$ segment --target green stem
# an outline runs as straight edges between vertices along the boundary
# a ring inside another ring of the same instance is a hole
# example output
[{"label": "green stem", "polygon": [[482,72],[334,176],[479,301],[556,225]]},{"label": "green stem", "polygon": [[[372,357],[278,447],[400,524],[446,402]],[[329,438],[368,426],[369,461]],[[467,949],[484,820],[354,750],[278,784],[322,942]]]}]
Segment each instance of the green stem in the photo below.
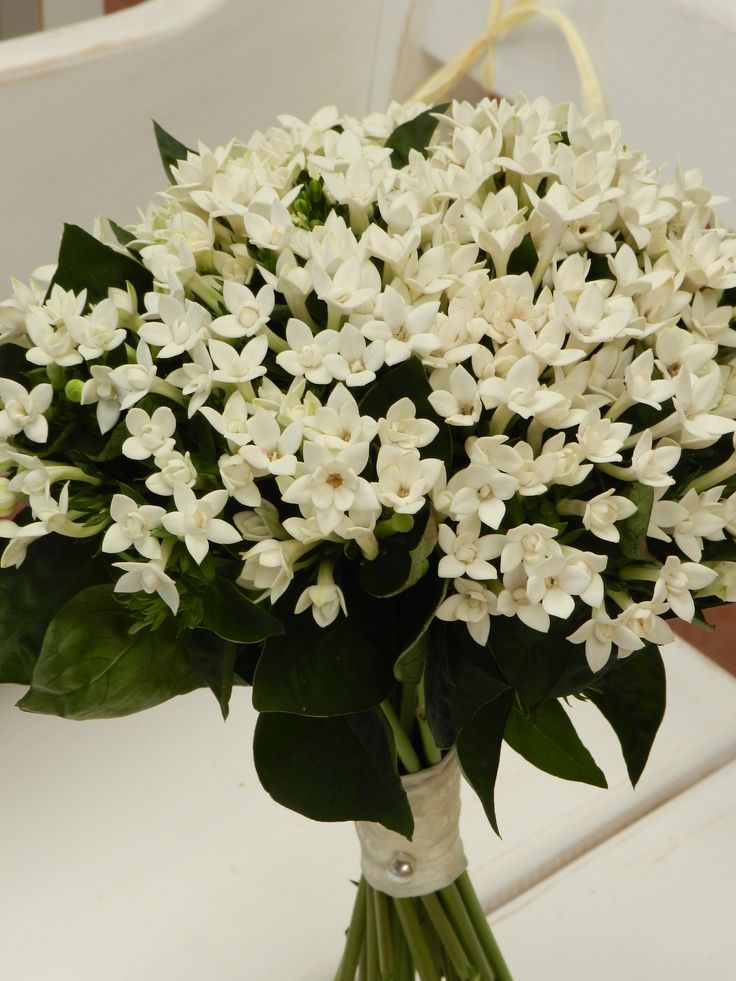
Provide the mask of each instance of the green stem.
[{"label": "green stem", "polygon": [[377,926],[375,916],[375,909],[374,902],[375,890],[369,886],[367,890],[366,903],[366,940],[365,944],[366,954],[366,976],[370,979],[378,978],[379,974],[378,967],[378,959]]},{"label": "green stem", "polygon": [[514,415],[513,411],[506,405],[498,405],[495,409],[491,418],[488,424],[488,429],[489,435],[499,435],[503,433],[510,422]]},{"label": "green stem", "polygon": [[445,911],[436,894],[429,894],[421,897],[421,901],[444,948],[456,971],[462,976],[471,976],[472,969],[464,949]]},{"label": "green stem", "polygon": [[408,737],[402,728],[394,710],[389,701],[381,702],[381,707],[393,733],[397,754],[407,772],[418,772],[422,767],[418,756]]},{"label": "green stem", "polygon": [[401,923],[403,931],[413,959],[415,967],[422,981],[441,981],[440,975],[436,969],[429,949],[412,899],[395,899],[395,907]]},{"label": "green stem", "polygon": [[343,956],[334,981],[354,981],[356,972],[363,947],[366,917],[365,915],[368,884],[361,878],[358,888],[349,926]]},{"label": "green stem", "polygon": [[403,730],[410,736],[414,722],[417,704],[418,692],[417,686],[409,683],[403,683],[401,686],[401,699],[399,715],[400,724]]},{"label": "green stem", "polygon": [[394,976],[394,960],[388,900],[385,894],[377,890],[372,890],[376,936],[379,971],[381,978],[388,980]]},{"label": "green stem", "polygon": [[439,894],[449,917],[461,939],[472,962],[478,970],[481,981],[494,981],[494,976],[482,945],[455,883],[441,890]]},{"label": "green stem", "polygon": [[467,872],[463,872],[456,882],[458,890],[472,923],[477,936],[482,945],[494,975],[495,981],[513,981],[512,977],[490,927]]},{"label": "green stem", "polygon": [[423,749],[427,760],[430,765],[436,765],[441,761],[442,757],[441,750],[437,747],[426,717],[426,707],[424,683],[424,674],[419,685],[416,715]]}]

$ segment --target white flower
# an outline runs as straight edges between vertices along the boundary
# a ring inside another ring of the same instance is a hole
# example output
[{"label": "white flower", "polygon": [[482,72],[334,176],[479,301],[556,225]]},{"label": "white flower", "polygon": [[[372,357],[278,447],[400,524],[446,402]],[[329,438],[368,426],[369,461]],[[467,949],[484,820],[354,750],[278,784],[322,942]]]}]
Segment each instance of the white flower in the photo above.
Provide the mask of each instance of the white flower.
[{"label": "white flower", "polygon": [[56,325],[49,322],[44,316],[31,312],[28,316],[26,322],[28,336],[34,345],[26,353],[27,359],[36,365],[47,366],[54,364],[64,367],[72,366],[79,363],[84,359],[78,351],[74,339],[64,323]]},{"label": "white flower", "polygon": [[324,355],[323,361],[333,378],[343,382],[350,387],[364,387],[375,380],[376,372],[384,365],[384,345],[382,341],[374,341],[367,345],[361,332],[353,324],[347,323],[339,330],[337,351]]},{"label": "white flower", "polygon": [[164,454],[173,449],[174,443],[173,435],[176,430],[176,418],[171,409],[165,406],[157,407],[151,416],[144,410],[138,407],[131,408],[125,418],[126,427],[132,435],[124,441],[122,448],[124,455],[133,460],[142,461],[158,454]]},{"label": "white flower", "polygon": [[415,514],[423,507],[426,496],[436,484],[443,472],[443,462],[434,458],[421,459],[417,450],[405,450],[395,446],[383,446],[379,451],[377,463],[377,482],[373,484],[377,498],[384,505],[401,514]]},{"label": "white flower", "polygon": [[151,505],[140,506],[130,497],[120,494],[114,494],[110,506],[110,514],[114,523],[106,530],[101,547],[102,551],[115,553],[124,552],[132,546],[144,557],[150,559],[159,559],[161,555],[160,543],[151,535],[151,531],[160,526],[162,517],[165,512],[164,508]]},{"label": "white flower", "polygon": [[380,319],[370,321],[361,327],[363,335],[372,341],[380,341],[384,343],[386,365],[392,365],[405,361],[413,354],[424,358],[439,348],[440,342],[436,335],[430,330],[435,321],[440,303],[433,301],[425,301],[412,306],[406,289],[397,280],[396,285],[389,285],[381,296],[380,309]]},{"label": "white flower", "polygon": [[325,537],[335,530],[345,512],[354,507],[369,510],[375,507],[376,498],[370,484],[360,476],[368,461],[369,447],[367,443],[350,444],[335,454],[319,442],[314,441],[305,443],[303,453],[306,472],[296,478],[281,496],[285,502],[301,505],[304,514],[304,507],[313,507],[320,530]]},{"label": "white flower", "polygon": [[80,355],[87,361],[100,357],[104,352],[113,350],[125,340],[126,330],[118,326],[118,311],[112,299],[106,299],[97,304],[87,316],[73,317],[69,319],[68,326],[69,333],[76,344]]},{"label": "white flower", "polygon": [[35,521],[22,526],[17,525],[14,521],[3,519],[0,522],[0,538],[10,539],[0,559],[0,569],[6,569],[12,567],[19,568],[25,559],[29,545],[51,532],[44,521]]},{"label": "white flower", "polygon": [[210,396],[213,383],[213,363],[204,344],[199,344],[191,352],[193,362],[186,362],[179,368],[169,374],[166,379],[168,383],[182,389],[182,393],[189,397],[187,413],[190,418],[201,408]]},{"label": "white flower", "polygon": [[583,450],[585,458],[595,463],[616,462],[623,460],[620,451],[632,428],[630,424],[614,422],[601,418],[599,409],[592,409],[586,415],[578,427],[577,440]]},{"label": "white flower", "polygon": [[326,302],[328,306],[341,313],[350,313],[364,307],[375,299],[381,288],[380,276],[376,267],[371,261],[362,259],[357,256],[351,256],[341,263],[331,275],[319,262],[310,265],[315,291],[318,297]]},{"label": "white flower", "polygon": [[674,483],[674,479],[669,474],[679,461],[681,454],[681,449],[676,443],[663,439],[654,449],[651,429],[647,429],[642,432],[632,453],[631,471],[639,482],[652,487],[667,487]]},{"label": "white flower", "polygon": [[631,500],[614,494],[614,488],[604,492],[585,502],[582,520],[584,527],[593,534],[606,541],[617,543],[620,539],[620,534],[615,524],[633,515],[638,508]]},{"label": "white flower", "polygon": [[378,426],[376,420],[369,416],[362,416],[358,405],[352,393],[343,384],[337,384],[332,390],[325,404],[321,406],[317,403],[315,408],[303,418],[305,439],[319,441],[333,452],[339,452],[342,448],[354,443],[368,443],[375,437]]},{"label": "white flower", "polygon": [[561,552],[560,547],[554,540],[558,533],[558,529],[539,523],[532,525],[525,523],[509,530],[504,534],[491,536],[494,544],[493,558],[500,556],[500,570],[502,574],[513,570],[521,564],[528,575],[532,574],[538,564]]},{"label": "white flower", "polygon": [[253,443],[241,447],[239,454],[254,470],[275,475],[293,475],[297,467],[297,459],[294,455],[301,445],[303,429],[301,423],[292,423],[282,430],[273,414],[263,409],[258,409],[248,422],[248,429]]},{"label": "white flower", "polygon": [[560,407],[564,404],[564,396],[553,390],[539,384],[540,364],[533,355],[526,355],[515,362],[508,372],[506,378],[494,377],[486,378],[481,381],[479,387],[483,405],[488,409],[502,405],[526,419]]},{"label": "white flower", "polygon": [[719,407],[723,386],[721,374],[717,366],[713,364],[713,368],[701,377],[694,376],[686,367],[682,369],[675,380],[673,404],[682,430],[699,440],[714,440],[724,434],[736,432],[736,422],[710,411]]},{"label": "white flower", "polygon": [[433,372],[430,381],[434,389],[427,398],[434,409],[449,425],[462,426],[473,426],[478,422],[483,408],[477,381],[461,364],[450,371],[443,369]]},{"label": "white flower", "polygon": [[459,578],[465,576],[475,580],[488,580],[497,578],[497,571],[487,560],[493,550],[489,545],[488,536],[480,537],[481,523],[478,514],[462,519],[454,531],[446,522],[440,525],[438,531],[438,543],[445,554],[439,561],[437,573],[442,578]]},{"label": "white flower", "polygon": [[516,478],[502,472],[490,464],[473,464],[455,474],[449,481],[442,496],[446,499],[445,509],[455,519],[477,513],[484,524],[492,528],[497,528],[505,515],[505,501],[513,497],[518,487]]},{"label": "white flower", "polygon": [[[668,542],[674,540],[683,553],[694,562],[700,562],[703,548],[703,540],[719,541],[724,539],[724,522],[718,511],[718,502],[722,488],[711,488],[700,496],[694,489],[689,490],[679,501],[667,500],[659,500],[654,502],[647,536]],[[664,532],[665,527],[673,532],[671,537]]]},{"label": "white flower", "polygon": [[267,324],[275,303],[275,295],[270,285],[263,285],[256,295],[246,286],[237,282],[225,281],[223,287],[223,302],[229,313],[212,321],[210,325],[211,332],[221,338],[234,339],[254,336]]},{"label": "white flower", "polygon": [[238,384],[252,380],[266,373],[266,369],[262,364],[268,350],[268,341],[266,335],[259,335],[246,343],[244,347],[239,351],[226,342],[214,339],[209,341],[209,351],[216,368],[212,375],[213,381],[232,384]]},{"label": "white flower", "polygon": [[453,584],[455,593],[447,597],[438,608],[435,615],[440,619],[446,621],[464,621],[472,638],[483,647],[487,642],[490,630],[490,616],[496,612],[497,600],[496,595],[476,581],[456,579]]},{"label": "white flower", "polygon": [[172,496],[177,482],[193,487],[197,478],[197,472],[192,462],[188,451],[183,454],[175,450],[168,450],[160,452],[154,456],[154,462],[158,470],[146,478],[145,483],[146,487],[154,493],[163,496]]},{"label": "white flower", "polygon": [[675,556],[669,555],[662,567],[656,580],[652,599],[655,603],[666,602],[677,616],[684,620],[691,622],[695,614],[695,606],[691,591],[703,589],[711,584],[718,576],[714,570],[694,562],[683,562]]},{"label": "white flower", "polygon": [[239,532],[232,526],[223,520],[216,517],[224,508],[228,499],[227,490],[215,490],[198,499],[193,489],[180,482],[174,489],[174,500],[177,511],[166,513],[162,518],[162,523],[166,530],[183,540],[189,552],[198,564],[202,562],[209,550],[209,542],[221,544],[233,544],[241,540]]},{"label": "white flower", "polygon": [[432,442],[439,432],[439,427],[432,421],[422,418],[417,418],[415,405],[407,396],[390,405],[385,417],[379,420],[378,432],[382,445],[395,445],[404,449],[421,448]]},{"label": "white flower", "polygon": [[125,411],[149,393],[157,373],[157,369],[153,362],[150,350],[144,340],[140,340],[136,350],[136,359],[135,363],[117,366],[108,376],[109,382],[113,384],[120,400],[121,409]]},{"label": "white flower", "polygon": [[296,615],[310,609],[316,623],[323,628],[329,626],[337,617],[341,610],[347,617],[347,609],[343,593],[334,581],[330,562],[322,562],[320,567],[316,584],[308,587],[302,592],[298,599],[294,609]]},{"label": "white flower", "polygon": [[575,604],[573,596],[578,596],[589,586],[590,578],[586,571],[575,563],[570,562],[565,554],[554,554],[528,568],[527,593],[531,602],[540,603],[546,612],[552,616],[567,619],[573,613]]},{"label": "white flower", "polygon": [[237,583],[249,589],[269,592],[271,602],[275,602],[286,590],[294,577],[294,565],[311,546],[297,541],[283,541],[272,539],[266,539],[256,543],[244,555],[244,567]]},{"label": "white flower", "polygon": [[333,374],[325,360],[328,355],[337,354],[339,346],[339,335],[337,331],[327,330],[320,332],[315,337],[307,324],[292,317],[286,325],[286,339],[289,349],[277,354],[276,361],[284,370],[297,377],[304,376],[314,384],[326,384],[333,380]]},{"label": "white flower", "polygon": [[497,613],[508,617],[515,616],[530,628],[545,633],[549,631],[550,623],[550,616],[541,604],[530,599],[527,590],[528,578],[522,566],[518,566],[503,576],[503,589],[498,596]]},{"label": "white flower", "polygon": [[241,455],[245,447],[241,446],[236,455],[222,455],[217,462],[223,486],[234,499],[245,506],[255,507],[262,503],[260,490],[255,482],[256,473],[250,463]]},{"label": "white flower", "polygon": [[166,574],[161,562],[155,559],[148,562],[121,562],[113,563],[114,567],[122,569],[124,573],[116,583],[113,591],[128,593],[142,591],[150,594],[157,593],[170,609],[175,616],[179,606],[179,596],[174,580]]},{"label": "white flower", "polygon": [[92,365],[90,369],[91,377],[84,382],[81,395],[81,405],[97,404],[96,415],[98,424],[102,435],[112,429],[119,417],[121,410],[121,400],[123,396],[114,382],[113,369],[105,365]]},{"label": "white flower", "polygon": [[294,229],[288,207],[299,191],[298,186],[281,200],[273,187],[262,187],[251,200],[247,211],[243,218],[246,234],[253,244],[264,249],[279,251],[285,248]]},{"label": "white flower", "polygon": [[22,433],[30,440],[37,443],[45,443],[48,436],[48,424],[44,414],[50,406],[53,398],[53,387],[46,382],[36,386],[29,392],[19,383],[7,378],[0,378],[0,399],[4,405],[0,413],[0,438],[4,438]]},{"label": "white flower", "polygon": [[[623,611],[618,618],[619,622],[630,629],[639,638],[659,647],[671,642],[675,637],[667,622],[659,615],[667,611],[666,604],[649,601],[632,604]],[[619,642],[619,657],[625,657],[638,647],[630,648],[625,644]]]},{"label": "white flower", "polygon": [[139,336],[148,343],[161,348],[157,358],[170,358],[192,350],[199,344],[209,339],[211,316],[207,310],[199,304],[188,300],[183,304],[173,296],[161,295],[158,299],[158,314],[163,322],[145,323],[139,328]]},{"label": "white flower", "polygon": [[240,391],[236,390],[229,396],[221,414],[209,406],[203,406],[200,411],[210,423],[215,430],[236,446],[241,446],[250,441],[251,437],[248,425],[248,407],[244,397]]},{"label": "white flower", "polygon": [[626,625],[621,616],[613,621],[602,606],[594,611],[593,616],[567,638],[571,642],[577,644],[584,643],[586,659],[592,672],[596,672],[602,669],[609,660],[614,644],[627,654],[644,646],[644,642],[631,628]]}]

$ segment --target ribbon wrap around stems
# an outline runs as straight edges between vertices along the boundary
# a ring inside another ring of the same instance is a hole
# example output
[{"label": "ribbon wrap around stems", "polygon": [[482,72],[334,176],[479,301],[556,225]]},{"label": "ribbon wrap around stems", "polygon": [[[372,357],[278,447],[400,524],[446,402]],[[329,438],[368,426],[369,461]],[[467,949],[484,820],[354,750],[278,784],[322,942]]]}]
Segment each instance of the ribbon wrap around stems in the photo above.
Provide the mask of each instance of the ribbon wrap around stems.
[{"label": "ribbon wrap around stems", "polygon": [[504,0],[492,0],[485,31],[482,35],[433,73],[412,95],[407,104],[436,102],[441,99],[458,80],[469,72],[479,58],[484,55],[481,77],[481,81],[486,90],[492,92],[494,83],[494,60],[496,43],[502,35],[536,16],[540,16],[552,22],[561,32],[574,58],[579,75],[583,108],[585,112],[605,114],[605,105],[599,80],[592,59],[582,38],[571,20],[557,8],[544,5],[534,0],[511,0],[508,10],[504,13]]},{"label": "ribbon wrap around stems", "polygon": [[374,822],[355,822],[360,843],[362,872],[370,886],[394,898],[416,897],[432,893],[451,885],[468,866],[459,832],[460,800],[460,769],[455,752],[451,751],[435,766],[402,777],[402,784],[406,792],[415,823],[412,841]]}]

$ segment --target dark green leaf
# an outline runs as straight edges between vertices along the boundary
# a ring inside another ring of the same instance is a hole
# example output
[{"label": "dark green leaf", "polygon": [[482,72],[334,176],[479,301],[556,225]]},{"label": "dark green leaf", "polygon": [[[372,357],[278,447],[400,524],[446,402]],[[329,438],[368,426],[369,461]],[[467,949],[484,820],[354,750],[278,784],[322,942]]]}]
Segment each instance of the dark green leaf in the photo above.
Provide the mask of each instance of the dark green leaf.
[{"label": "dark green leaf", "polygon": [[442,748],[448,748],[455,743],[461,730],[466,726],[481,707],[509,690],[509,686],[501,675],[487,649],[477,644],[470,636],[464,624],[435,621],[430,630],[425,678],[426,715],[435,743]]},{"label": "dark green leaf", "polygon": [[650,520],[654,499],[654,491],[652,487],[637,483],[632,483],[626,487],[625,496],[635,504],[638,509],[630,517],[621,522],[617,526],[620,532],[620,550],[623,555],[629,558],[644,560],[651,558],[647,545],[647,539],[646,535]]},{"label": "dark green leaf", "polygon": [[260,712],[283,712],[317,716],[331,716],[365,711],[384,700],[394,684],[393,664],[398,652],[386,602],[356,595],[348,599],[349,617],[340,616],[327,627],[319,627],[308,613],[290,620],[285,635],[267,640],[253,679],[253,705]]},{"label": "dark green leaf", "polygon": [[398,773],[392,735],[381,712],[372,712],[326,719],[282,714],[267,714],[259,716],[254,737],[254,759],[259,778],[266,791],[279,803],[312,819],[323,821],[365,820],[378,822],[407,837],[411,837],[414,822]]},{"label": "dark green leaf", "polygon": [[[564,639],[576,627],[571,621],[552,621],[549,634],[543,634],[528,627],[515,617],[494,617],[487,647],[508,683],[518,691],[525,703],[534,706],[544,701],[552,691],[572,656],[576,654],[576,648]],[[586,672],[583,687],[588,684],[593,676],[585,663]],[[584,652],[580,647],[580,656],[584,659]]]},{"label": "dark green leaf", "polygon": [[238,648],[235,643],[224,641],[207,630],[196,630],[185,633],[184,639],[189,657],[200,679],[214,693],[222,712],[223,718],[227,719],[229,712],[229,705],[235,678],[235,665]]},{"label": "dark green leaf", "polygon": [[586,693],[612,726],[619,740],[631,782],[635,786],[644,770],[650,751],[664,714],[666,703],[666,679],[663,661],[657,647],[648,645],[646,649],[620,662],[618,666]]},{"label": "dark green leaf", "polygon": [[273,637],[283,633],[283,627],[279,620],[262,607],[254,604],[240,588],[231,581],[218,578],[208,590],[204,598],[202,625],[224,639],[239,643],[251,643]]},{"label": "dark green leaf", "polygon": [[177,637],[173,617],[156,631],[140,631],[131,636],[130,629],[134,623],[127,612],[113,597],[112,586],[93,586],[84,590],[64,605],[51,622],[46,632],[40,656],[33,673],[31,690],[17,704],[26,711],[57,715],[72,719],[107,718],[130,714],[153,706],[198,687],[200,683],[181,639]]},{"label": "dark green leaf", "polygon": [[415,636],[411,635],[404,648],[398,656],[394,665],[394,675],[397,680],[412,684],[418,684],[421,679],[425,667],[428,644],[428,633],[435,620],[435,611],[444,599],[449,582],[433,575],[425,577],[426,586],[430,588],[434,585],[436,590],[424,607],[424,619],[418,625]]},{"label": "dark green leaf", "polygon": [[152,274],[137,260],[106,245],[76,225],[65,224],[60,249],[57,268],[52,283],[77,293],[86,287],[88,303],[96,303],[107,298],[109,287],[125,288],[127,281],[133,285],[139,298],[154,287]]},{"label": "dark green leaf", "polygon": [[0,682],[30,685],[34,666],[41,650],[44,634],[56,611],[69,599],[90,584],[109,579],[109,565],[104,559],[96,555],[97,544],[88,539],[73,540],[52,534],[31,544],[22,567],[0,570]]},{"label": "dark green leaf", "polygon": [[397,169],[404,167],[408,163],[410,150],[414,149],[426,156],[426,151],[439,122],[433,114],[437,113],[442,114],[448,107],[450,103],[443,103],[435,106],[419,114],[412,119],[396,127],[386,141],[385,146],[391,149],[391,159],[393,167]]},{"label": "dark green leaf", "polygon": [[509,716],[504,735],[506,742],[518,753],[538,768],[560,778],[586,783],[604,789],[607,785],[606,778],[580,739],[569,717],[559,702],[551,700],[539,706],[530,717],[525,717],[514,705]]},{"label": "dark green leaf", "polygon": [[178,162],[187,158],[187,154],[191,152],[186,146],[168,133],[154,119],[153,123],[155,135],[157,142],[160,155],[167,178],[173,183],[172,166],[176,165]]},{"label": "dark green leaf", "polygon": [[514,250],[509,258],[507,269],[508,275],[520,275],[526,272],[531,274],[536,267],[538,260],[538,256],[531,235],[527,234],[524,238],[519,246]]},{"label": "dark green leaf", "polygon": [[429,445],[422,450],[422,457],[442,459],[449,475],[451,471],[452,457],[452,436],[450,428],[434,410],[428,400],[431,389],[425,370],[418,358],[411,357],[382,374],[360,402],[361,412],[377,419],[383,417],[391,406],[402,398],[407,397],[414,403],[418,417],[425,418],[435,423],[439,429],[439,433]]},{"label": "dark green leaf", "polygon": [[495,808],[495,784],[498,770],[500,754],[507,719],[514,699],[513,692],[508,690],[498,694],[495,698],[480,708],[458,735],[456,746],[459,762],[466,778],[477,794],[483,805],[485,812],[494,831],[499,834]]},{"label": "dark green leaf", "polygon": [[108,219],[108,223],[117,240],[121,245],[126,246],[131,242],[135,240],[135,235],[124,228],[111,219]]}]

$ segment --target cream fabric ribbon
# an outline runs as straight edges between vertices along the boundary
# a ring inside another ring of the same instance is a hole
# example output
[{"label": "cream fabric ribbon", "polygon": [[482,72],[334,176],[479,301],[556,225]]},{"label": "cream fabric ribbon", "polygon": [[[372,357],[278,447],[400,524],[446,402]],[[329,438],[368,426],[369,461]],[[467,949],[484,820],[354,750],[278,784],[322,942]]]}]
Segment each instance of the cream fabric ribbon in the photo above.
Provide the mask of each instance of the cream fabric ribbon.
[{"label": "cream fabric ribbon", "polygon": [[371,822],[355,822],[361,849],[361,866],[364,877],[372,887],[395,898],[402,898],[426,895],[450,885],[465,870],[467,863],[459,833],[460,799],[460,769],[454,749],[437,765],[401,778],[415,822],[414,834],[411,841],[379,824]]},{"label": "cream fabric ribbon", "polygon": [[569,17],[556,8],[544,5],[532,0],[511,0],[508,10],[504,12],[505,0],[492,0],[484,34],[478,38],[434,72],[412,95],[406,104],[423,103],[437,103],[461,77],[467,74],[479,58],[485,53],[481,74],[481,83],[488,92],[493,91],[496,43],[503,34],[537,16],[545,17],[558,27],[567,43],[577,66],[580,81],[583,111],[587,113],[598,112],[605,116],[605,105],[600,83],[589,52],[579,33]]}]

